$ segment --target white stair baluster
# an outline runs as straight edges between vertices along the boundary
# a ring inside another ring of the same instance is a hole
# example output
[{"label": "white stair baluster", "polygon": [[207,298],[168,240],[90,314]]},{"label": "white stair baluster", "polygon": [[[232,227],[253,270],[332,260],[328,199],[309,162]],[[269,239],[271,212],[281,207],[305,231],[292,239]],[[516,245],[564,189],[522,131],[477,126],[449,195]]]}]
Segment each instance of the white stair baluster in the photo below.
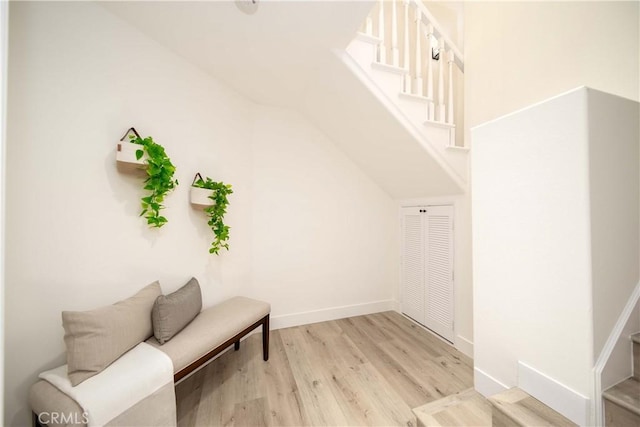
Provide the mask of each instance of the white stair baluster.
[{"label": "white stair baluster", "polygon": [[397,0],[391,0],[391,41],[392,65],[398,68],[399,64],[399,59],[398,36],[398,30],[397,7]]},{"label": "white stair baluster", "polygon": [[445,70],[444,66],[445,56],[445,51],[444,40],[441,36],[439,46],[439,62],[440,64],[438,74],[438,95],[437,118],[438,122],[445,122],[445,107],[444,100],[445,102],[444,87],[444,74]]},{"label": "white stair baluster", "polygon": [[422,15],[420,10],[416,7],[416,13],[415,17],[416,23],[416,38],[415,61],[415,77],[414,94],[422,96],[423,94],[422,67],[422,54],[421,41],[422,37],[421,24]]},{"label": "white stair baluster", "polygon": [[371,16],[369,16],[366,18],[365,25],[365,34],[370,35],[368,36],[373,36],[373,24]]},{"label": "white stair baluster", "polygon": [[409,21],[409,0],[404,0],[404,37],[403,60],[403,67],[406,71],[404,75],[404,82],[403,91],[406,93],[411,93],[411,81],[410,62]]},{"label": "white stair baluster", "polygon": [[435,108],[433,92],[433,68],[432,49],[431,42],[433,35],[433,25],[429,24],[427,26],[427,41],[428,45],[427,64],[427,91],[426,96],[429,100],[427,107],[427,120],[435,121]]},{"label": "white stair baluster", "polygon": [[454,123],[454,101],[453,94],[454,96],[453,87],[453,64],[455,59],[455,55],[453,51],[449,50],[447,57],[448,61],[448,93],[447,106],[448,110],[447,115],[447,123],[453,125]]},{"label": "white stair baluster", "polygon": [[378,62],[385,64],[386,62],[386,54],[385,31],[384,4],[384,0],[380,0],[379,3],[378,38],[380,39],[380,43],[378,46]]}]

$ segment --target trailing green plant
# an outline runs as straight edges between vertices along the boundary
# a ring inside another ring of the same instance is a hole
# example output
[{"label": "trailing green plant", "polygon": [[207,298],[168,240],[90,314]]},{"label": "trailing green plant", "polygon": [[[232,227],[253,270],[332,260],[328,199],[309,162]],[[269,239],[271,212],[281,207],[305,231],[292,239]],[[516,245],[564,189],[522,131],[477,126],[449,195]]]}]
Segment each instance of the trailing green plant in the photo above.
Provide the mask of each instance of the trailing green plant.
[{"label": "trailing green plant", "polygon": [[179,184],[177,179],[173,179],[174,174],[176,169],[167,155],[163,147],[155,142],[150,136],[142,138],[137,134],[129,136],[131,143],[138,144],[142,146],[141,148],[136,150],[136,157],[139,161],[146,152],[147,156],[146,162],[148,166],[146,169],[147,178],[144,182],[144,189],[151,193],[141,198],[141,202],[142,210],[140,215],[145,217],[149,226],[158,228],[166,224],[167,220],[164,216],[160,215],[160,210],[166,208],[163,204],[165,196]]},{"label": "trailing green plant", "polygon": [[230,227],[224,224],[224,218],[229,202],[227,196],[233,193],[232,186],[221,182],[216,182],[208,177],[204,180],[198,174],[192,185],[195,187],[212,190],[212,194],[208,197],[215,203],[211,206],[207,206],[204,210],[209,219],[208,224],[211,228],[215,236],[210,248],[209,253],[218,255],[221,248],[229,249],[228,240]]}]

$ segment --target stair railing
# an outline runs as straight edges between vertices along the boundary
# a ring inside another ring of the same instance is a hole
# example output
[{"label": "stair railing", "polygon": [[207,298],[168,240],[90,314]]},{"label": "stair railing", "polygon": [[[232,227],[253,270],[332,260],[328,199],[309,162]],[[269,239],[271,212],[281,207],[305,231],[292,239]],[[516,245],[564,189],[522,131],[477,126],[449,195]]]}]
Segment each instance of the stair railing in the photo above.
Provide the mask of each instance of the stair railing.
[{"label": "stair railing", "polygon": [[[464,73],[464,58],[458,47],[447,35],[443,28],[420,0],[378,0],[378,3],[365,22],[364,31],[369,36],[377,37],[380,41],[378,47],[377,59],[379,63],[404,69],[404,75],[401,92],[425,98],[427,104],[425,115],[428,121],[455,126],[455,87],[454,66]],[[398,14],[398,7],[402,7],[402,13]],[[403,44],[398,44],[400,38]]]}]

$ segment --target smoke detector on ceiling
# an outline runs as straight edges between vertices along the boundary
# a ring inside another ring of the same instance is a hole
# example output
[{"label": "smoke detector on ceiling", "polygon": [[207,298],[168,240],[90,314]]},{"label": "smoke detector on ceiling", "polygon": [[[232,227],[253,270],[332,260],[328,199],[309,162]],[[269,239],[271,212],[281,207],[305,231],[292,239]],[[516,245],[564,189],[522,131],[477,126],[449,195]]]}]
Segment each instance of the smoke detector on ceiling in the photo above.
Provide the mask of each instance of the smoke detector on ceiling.
[{"label": "smoke detector on ceiling", "polygon": [[235,0],[235,4],[238,9],[244,13],[250,15],[254,14],[257,10],[258,8],[258,4],[259,0]]}]

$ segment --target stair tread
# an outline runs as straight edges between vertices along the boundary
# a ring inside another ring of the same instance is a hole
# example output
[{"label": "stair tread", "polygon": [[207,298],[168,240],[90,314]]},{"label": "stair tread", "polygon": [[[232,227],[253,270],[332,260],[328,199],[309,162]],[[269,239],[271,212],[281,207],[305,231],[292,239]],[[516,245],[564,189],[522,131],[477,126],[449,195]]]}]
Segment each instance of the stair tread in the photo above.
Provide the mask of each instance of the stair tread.
[{"label": "stair tread", "polygon": [[620,406],[625,408],[634,413],[640,415],[640,381],[632,377],[619,383],[603,392],[603,397],[608,400]]},{"label": "stair tread", "polygon": [[399,95],[401,98],[423,103],[426,104],[433,101],[431,98],[421,95],[419,95],[411,93],[404,92],[400,92]]},{"label": "stair tread", "polygon": [[524,426],[576,426],[576,424],[538,400],[534,398],[519,388],[512,388],[502,393],[489,397],[489,401],[495,409],[499,411],[511,420],[517,425]]},{"label": "stair tread", "polygon": [[372,35],[361,32],[356,33],[356,39],[373,44],[379,44],[383,41],[380,38]]},{"label": "stair tread", "polygon": [[430,125],[447,128],[455,128],[455,125],[444,122],[432,120],[428,120],[424,121],[425,126],[426,125]]},{"label": "stair tread", "polygon": [[639,332],[632,335],[631,336],[632,341],[636,343],[640,344],[640,332]]},{"label": "stair tread", "polygon": [[491,407],[484,397],[472,388],[460,392],[426,404],[412,410],[418,421],[418,426],[425,427],[436,427],[454,425],[471,425],[479,427],[491,427]]},{"label": "stair tread", "polygon": [[404,75],[409,71],[401,67],[388,64],[376,61],[372,63],[372,68],[400,75]]}]

